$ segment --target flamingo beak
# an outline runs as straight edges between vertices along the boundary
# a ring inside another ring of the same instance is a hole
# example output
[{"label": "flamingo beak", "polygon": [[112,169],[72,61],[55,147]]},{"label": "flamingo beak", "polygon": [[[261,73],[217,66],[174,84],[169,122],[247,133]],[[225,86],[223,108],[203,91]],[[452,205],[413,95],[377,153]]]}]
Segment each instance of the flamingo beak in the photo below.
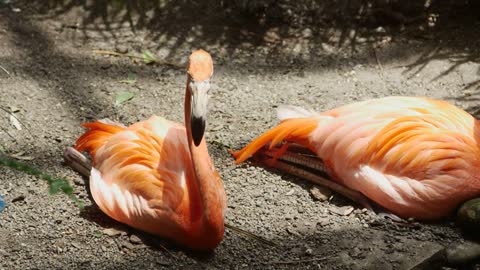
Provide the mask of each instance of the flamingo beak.
[{"label": "flamingo beak", "polygon": [[210,80],[208,79],[203,81],[196,81],[192,80],[189,85],[191,96],[192,103],[190,121],[192,135],[195,146],[199,145],[204,135],[206,124],[207,106],[209,98],[208,92],[210,88]]}]

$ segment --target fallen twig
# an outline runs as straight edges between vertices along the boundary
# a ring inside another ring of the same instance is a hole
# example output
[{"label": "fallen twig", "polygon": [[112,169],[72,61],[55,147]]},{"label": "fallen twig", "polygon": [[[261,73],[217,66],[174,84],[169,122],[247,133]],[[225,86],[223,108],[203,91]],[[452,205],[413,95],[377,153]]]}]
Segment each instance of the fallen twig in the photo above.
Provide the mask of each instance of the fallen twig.
[{"label": "fallen twig", "polygon": [[115,56],[126,57],[138,59],[142,59],[143,61],[143,57],[129,54],[114,52],[115,51],[101,50],[94,50],[92,51],[96,54],[107,55]]},{"label": "fallen twig", "polygon": [[237,233],[254,239],[265,244],[272,246],[278,246],[277,244],[271,241],[265,239],[259,236],[252,233],[239,228],[229,224],[225,223],[225,227]]},{"label": "fallen twig", "polygon": [[381,72],[382,78],[383,80],[383,65],[381,63],[376,50],[375,46],[372,46],[373,51],[376,59],[376,62]]},{"label": "fallen twig", "polygon": [[9,77],[10,75],[11,74],[7,71],[9,70],[7,70],[2,66],[0,64],[0,69],[2,69]]},{"label": "fallen twig", "polygon": [[56,194],[62,191],[66,195],[74,202],[76,203],[78,207],[83,208],[83,203],[75,197],[73,193],[73,189],[65,178],[55,178],[47,174],[36,168],[30,166],[24,163],[18,162],[8,157],[0,151],[0,165],[8,167],[37,177],[41,179],[46,181],[49,187],[50,194]]},{"label": "fallen twig", "polygon": [[159,247],[160,248],[166,252],[172,257],[175,259],[178,259],[178,257],[167,248],[160,243],[159,244],[160,240],[159,242],[156,238],[153,242],[153,245],[154,243],[155,247]]},{"label": "fallen twig", "polygon": [[[145,61],[145,57],[141,56],[134,55],[130,54],[114,52],[115,51],[101,50],[93,50],[94,53],[104,55],[109,55],[113,56],[126,57],[135,59],[139,59]],[[156,63],[162,65],[168,65],[177,68],[183,68],[181,65],[174,63],[166,61],[164,61],[156,59],[149,59],[150,62],[147,63]]]},{"label": "fallen twig", "polygon": [[[6,112],[8,114],[16,119],[22,126],[26,128],[29,134],[33,137],[33,135],[31,131],[28,127],[28,126],[23,123],[14,113],[0,106],[0,110],[2,110]],[[12,135],[7,132],[6,132],[8,135],[14,139],[15,139],[15,138],[11,136]],[[6,131],[3,128],[1,129],[4,131]]]},{"label": "fallen twig", "polygon": [[334,257],[322,257],[318,258],[305,259],[297,260],[279,261],[264,262],[263,264],[268,264],[266,265],[275,264],[295,264],[299,263],[316,262],[323,261],[332,258],[336,258]]}]

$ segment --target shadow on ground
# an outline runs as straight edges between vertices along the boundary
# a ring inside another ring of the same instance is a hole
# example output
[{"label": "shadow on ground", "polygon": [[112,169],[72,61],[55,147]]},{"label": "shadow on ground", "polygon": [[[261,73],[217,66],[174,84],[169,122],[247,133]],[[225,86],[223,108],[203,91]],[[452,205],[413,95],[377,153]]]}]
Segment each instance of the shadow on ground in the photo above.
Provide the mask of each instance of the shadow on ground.
[{"label": "shadow on ground", "polygon": [[[260,47],[268,48],[267,58],[272,62],[311,61],[332,48],[342,48],[354,53],[358,45],[381,43],[390,38],[404,37],[422,40],[426,43],[444,41],[435,52],[431,50],[410,67],[421,69],[422,65],[434,59],[453,59],[452,69],[463,62],[478,60],[478,51],[472,46],[468,52],[464,46],[476,40],[476,34],[478,29],[480,4],[473,1],[411,1],[365,0],[319,1],[263,0],[259,1],[239,0],[231,1],[209,0],[196,2],[159,0],[150,1],[114,0],[86,1],[51,0],[47,1],[19,1],[17,5],[26,9],[29,17],[42,19],[63,17],[62,29],[75,29],[72,39],[78,38],[84,41],[95,31],[95,36],[118,44],[130,41],[122,37],[122,32],[126,29],[133,32],[146,31],[149,39],[142,41],[143,48],[135,48],[139,50],[148,48],[160,50],[168,47],[168,52],[161,55],[166,59],[177,58],[191,47],[211,47],[226,55],[235,56],[239,50],[249,50],[252,54]],[[298,51],[303,48],[308,48],[308,54],[299,58]],[[279,52],[285,54],[285,59],[276,59]],[[464,42],[458,42],[459,35]]]},{"label": "shadow on ground", "polygon": [[[35,21],[39,20],[60,19],[63,23],[55,29],[70,37],[73,42],[88,43],[88,39],[105,41],[107,49],[124,51],[125,47],[138,52],[149,48],[166,60],[182,62],[190,50],[200,47],[207,48],[220,62],[242,65],[251,65],[254,72],[256,65],[274,65],[279,70],[300,64],[317,70],[334,68],[346,60],[338,57],[338,51],[350,55],[360,51],[368,51],[366,61],[375,62],[377,47],[390,51],[389,58],[381,60],[384,64],[411,56],[413,52],[405,50],[401,43],[389,44],[393,40],[403,40],[407,42],[418,42],[422,48],[417,59],[408,66],[404,73],[412,78],[430,63],[437,60],[449,60],[450,66],[438,75],[434,80],[454,71],[463,64],[480,60],[478,33],[480,4],[474,1],[402,1],[372,0],[314,1],[266,0],[256,1],[240,0],[230,1],[210,0],[197,2],[158,0],[153,1],[111,0],[89,1],[48,0],[44,1],[16,1],[9,4],[0,5],[6,24],[16,35],[17,44],[34,63],[26,63],[24,67],[28,73],[41,79],[45,76],[52,76],[50,67],[58,67],[56,76],[62,82],[71,82],[71,87],[67,87],[72,93],[79,94],[77,99],[69,101],[74,105],[81,104],[87,91],[78,74],[84,72],[101,72],[102,76],[109,76],[109,72],[102,69],[106,64],[100,61],[82,62],[60,52],[53,41]],[[107,107],[99,98],[97,103],[88,105],[95,115]],[[465,82],[464,89],[480,91],[480,80]],[[334,50],[337,54],[332,57],[337,59],[326,64],[322,59],[331,57]],[[9,10],[20,6],[24,11],[15,14]],[[34,72],[28,68],[42,70],[44,74]]]}]

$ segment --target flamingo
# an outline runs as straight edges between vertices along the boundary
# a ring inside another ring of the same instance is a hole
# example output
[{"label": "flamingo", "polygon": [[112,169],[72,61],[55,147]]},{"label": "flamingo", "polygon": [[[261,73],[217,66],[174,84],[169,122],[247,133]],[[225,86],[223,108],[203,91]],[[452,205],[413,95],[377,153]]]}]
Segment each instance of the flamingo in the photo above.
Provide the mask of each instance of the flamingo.
[{"label": "flamingo", "polygon": [[[65,160],[84,174],[90,174],[89,184],[92,197],[101,210],[113,219],[130,226],[171,240],[183,246],[196,250],[212,250],[220,244],[224,234],[224,219],[226,208],[226,196],[222,182],[210,158],[204,136],[210,80],[213,73],[213,62],[211,56],[203,50],[196,50],[189,56],[184,108],[185,126],[154,115],[148,119],[127,127],[108,121],[99,121],[83,124],[88,130],[78,139],[74,148],[68,148],[65,153]],[[80,153],[87,150],[92,158],[93,166],[90,172],[85,157]]]},{"label": "flamingo", "polygon": [[448,216],[459,204],[480,194],[480,122],[466,112],[444,101],[421,97],[400,97],[394,96],[363,101],[342,106],[322,113],[317,113],[297,106],[280,106],[277,111],[280,123],[254,140],[239,151],[231,151],[237,165],[251,157],[266,165],[328,187],[371,210],[377,205],[400,218],[413,218],[419,220],[434,220]]}]

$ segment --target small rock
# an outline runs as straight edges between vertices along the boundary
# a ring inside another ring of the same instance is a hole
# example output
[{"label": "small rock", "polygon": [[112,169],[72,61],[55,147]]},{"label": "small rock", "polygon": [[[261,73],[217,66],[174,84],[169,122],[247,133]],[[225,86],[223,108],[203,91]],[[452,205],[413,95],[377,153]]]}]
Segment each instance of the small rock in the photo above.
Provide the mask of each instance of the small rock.
[{"label": "small rock", "polygon": [[117,44],[115,48],[118,53],[122,53],[123,54],[127,53],[129,49],[128,48],[126,45],[118,44]]},{"label": "small rock", "polygon": [[305,38],[309,38],[312,37],[312,30],[309,28],[305,28],[302,32],[302,36]]},{"label": "small rock", "polygon": [[457,213],[457,222],[462,230],[471,236],[475,238],[479,238],[480,234],[478,231],[478,228],[480,224],[480,198],[476,198],[466,202],[462,204]]},{"label": "small rock", "polygon": [[135,249],[135,248],[131,243],[127,242],[124,242],[120,245],[123,247],[127,249]]},{"label": "small rock", "polygon": [[321,43],[321,46],[323,50],[327,53],[331,53],[335,52],[335,47],[332,46],[326,43]]},{"label": "small rock", "polygon": [[13,203],[21,201],[24,201],[25,199],[25,195],[20,195],[18,196],[13,199],[12,200],[11,202]]},{"label": "small rock", "polygon": [[273,43],[281,39],[280,38],[280,37],[276,31],[278,29],[271,29],[264,35],[264,39],[266,42],[270,42]]},{"label": "small rock", "polygon": [[112,228],[107,228],[102,231],[103,233],[109,236],[117,236],[121,234],[122,232],[116,229]]},{"label": "small rock", "polygon": [[290,196],[294,194],[295,191],[296,190],[292,189],[285,194],[286,196]]},{"label": "small rock", "polygon": [[317,223],[317,225],[319,225],[323,227],[324,226],[328,225],[330,223],[330,219],[327,217],[323,217],[325,218],[321,218]]},{"label": "small rock", "polygon": [[313,186],[310,190],[310,194],[311,194],[313,198],[319,201],[326,201],[331,196],[332,192],[330,189],[324,187],[318,186]]},{"label": "small rock", "polygon": [[375,31],[377,33],[386,33],[386,31],[384,27],[380,26],[376,28]]},{"label": "small rock", "polygon": [[289,227],[285,230],[287,230],[287,232],[293,235],[298,236],[300,235],[297,231],[292,228]]},{"label": "small rock", "polygon": [[8,106],[10,110],[10,112],[15,113],[20,111],[20,109],[18,107],[11,105],[9,106]]},{"label": "small rock", "polygon": [[372,227],[376,227],[384,225],[384,222],[382,220],[378,219],[375,219],[371,220],[368,224]]},{"label": "small rock", "polygon": [[365,258],[365,256],[361,250],[357,247],[354,247],[349,254],[351,258],[357,259],[361,259]]},{"label": "small rock", "polygon": [[74,184],[78,186],[83,186],[84,184],[84,180],[78,177],[75,177],[73,180]]},{"label": "small rock", "polygon": [[313,250],[311,248],[307,248],[305,251],[305,254],[308,255],[312,255],[313,254]]},{"label": "small rock", "polygon": [[343,216],[347,216],[353,212],[354,208],[351,206],[345,206],[343,207],[335,207],[329,208],[329,211],[335,214],[337,214]]},{"label": "small rock", "polygon": [[467,242],[455,245],[446,249],[446,255],[447,259],[450,264],[459,266],[460,265],[464,265],[476,261],[480,258],[480,245],[474,242],[468,241]]},{"label": "small rock", "polygon": [[129,239],[131,243],[136,244],[141,244],[142,242],[142,240],[137,236],[138,235],[132,234]]},{"label": "small rock", "polygon": [[292,51],[293,51],[293,53],[297,55],[301,53],[302,49],[302,45],[301,43],[297,43],[294,47]]}]

